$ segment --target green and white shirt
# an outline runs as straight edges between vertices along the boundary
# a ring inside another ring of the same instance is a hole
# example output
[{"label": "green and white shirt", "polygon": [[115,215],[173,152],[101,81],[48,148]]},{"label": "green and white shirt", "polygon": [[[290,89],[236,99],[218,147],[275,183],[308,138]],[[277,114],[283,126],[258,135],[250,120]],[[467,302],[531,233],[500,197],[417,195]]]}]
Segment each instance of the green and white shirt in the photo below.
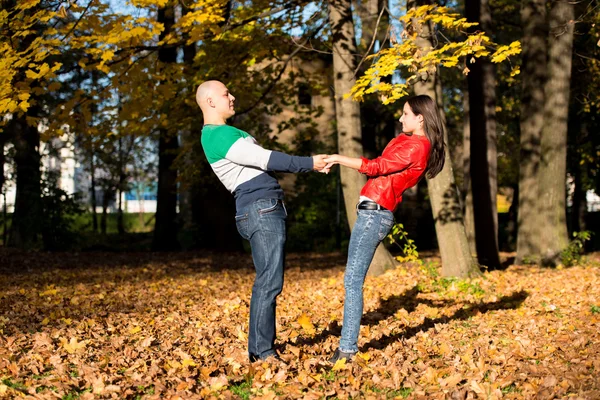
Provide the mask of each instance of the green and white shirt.
[{"label": "green and white shirt", "polygon": [[313,161],[312,157],[291,156],[277,151],[273,151],[262,148],[252,136],[243,131],[228,125],[205,125],[202,130],[201,143],[208,161],[216,175],[228,190],[233,193],[236,200],[236,207],[239,211],[258,199],[270,198],[283,199],[283,192],[277,180],[269,171],[290,172],[307,172],[313,170]]}]

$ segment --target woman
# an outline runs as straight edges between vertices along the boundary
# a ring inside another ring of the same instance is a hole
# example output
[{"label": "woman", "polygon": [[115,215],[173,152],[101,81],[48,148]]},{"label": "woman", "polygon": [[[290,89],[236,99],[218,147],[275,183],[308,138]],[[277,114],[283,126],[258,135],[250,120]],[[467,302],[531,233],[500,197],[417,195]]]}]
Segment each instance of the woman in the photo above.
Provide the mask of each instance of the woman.
[{"label": "woman", "polygon": [[403,114],[400,119],[403,129],[402,134],[390,141],[379,158],[369,160],[363,157],[353,158],[340,155],[332,155],[324,160],[330,165],[339,164],[356,170],[368,176],[368,181],[362,189],[357,207],[357,218],[350,238],[347,263],[344,281],[345,297],[342,334],[339,346],[329,361],[333,363],[342,358],[351,359],[359,349],[357,345],[363,306],[363,286],[366,274],[378,245],[388,234],[394,222],[393,212],[402,200],[402,195],[405,190],[417,184],[424,175],[431,179],[443,169],[445,154],[443,135],[444,127],[436,103],[428,96],[422,95],[409,98],[404,105]]}]

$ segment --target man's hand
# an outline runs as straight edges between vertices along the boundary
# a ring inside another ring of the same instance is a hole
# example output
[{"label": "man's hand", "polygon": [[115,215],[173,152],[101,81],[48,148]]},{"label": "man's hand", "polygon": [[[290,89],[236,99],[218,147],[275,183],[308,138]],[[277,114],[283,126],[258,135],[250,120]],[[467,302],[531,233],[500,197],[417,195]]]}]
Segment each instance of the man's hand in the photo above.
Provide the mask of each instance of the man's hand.
[{"label": "man's hand", "polygon": [[313,170],[321,172],[327,173],[330,171],[325,171],[323,170],[327,167],[327,163],[323,160],[329,156],[325,155],[321,154],[322,155],[317,155],[313,156]]}]

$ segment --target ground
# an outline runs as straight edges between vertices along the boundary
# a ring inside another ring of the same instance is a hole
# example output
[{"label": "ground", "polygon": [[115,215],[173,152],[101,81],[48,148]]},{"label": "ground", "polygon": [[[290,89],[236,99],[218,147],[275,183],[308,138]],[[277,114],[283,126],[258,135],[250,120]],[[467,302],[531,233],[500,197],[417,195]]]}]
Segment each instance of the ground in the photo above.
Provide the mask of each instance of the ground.
[{"label": "ground", "polygon": [[600,256],[591,255],[576,267],[556,269],[513,265],[502,271],[487,272],[479,279],[464,281],[440,278],[437,258],[425,259],[423,265],[402,265],[380,277],[368,277],[365,288],[365,310],[359,342],[360,352],[355,362],[330,366],[326,361],[339,340],[342,313],[344,256],[337,254],[290,254],[285,287],[278,303],[278,349],[284,362],[248,362],[246,351],[249,298],[254,275],[249,255],[116,253],[29,254],[0,250],[0,399],[17,397],[74,399],[111,398],[126,399],[271,398],[419,398],[423,399],[504,398],[600,398]]}]

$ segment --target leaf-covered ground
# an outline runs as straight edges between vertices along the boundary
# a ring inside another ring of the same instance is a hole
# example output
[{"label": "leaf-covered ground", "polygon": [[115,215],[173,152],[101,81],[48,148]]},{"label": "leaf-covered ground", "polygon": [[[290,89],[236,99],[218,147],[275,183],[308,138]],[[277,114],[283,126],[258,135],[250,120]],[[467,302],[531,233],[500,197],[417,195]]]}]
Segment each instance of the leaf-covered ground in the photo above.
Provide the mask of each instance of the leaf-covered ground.
[{"label": "leaf-covered ground", "polygon": [[330,367],[325,360],[337,345],[342,315],[344,258],[339,255],[289,255],[285,289],[278,302],[278,347],[284,362],[249,364],[246,351],[249,298],[254,274],[249,256],[118,254],[89,253],[73,254],[23,254],[0,251],[0,391],[0,398],[14,397],[75,399],[110,398],[129,399],[148,398],[192,399],[197,398],[430,398],[600,398],[600,263],[592,257],[584,265],[566,269],[546,269],[533,266],[512,266],[469,282],[439,279],[435,259],[427,260],[424,267],[404,265],[380,277],[366,279],[365,310],[359,344],[361,351],[355,362]]}]

